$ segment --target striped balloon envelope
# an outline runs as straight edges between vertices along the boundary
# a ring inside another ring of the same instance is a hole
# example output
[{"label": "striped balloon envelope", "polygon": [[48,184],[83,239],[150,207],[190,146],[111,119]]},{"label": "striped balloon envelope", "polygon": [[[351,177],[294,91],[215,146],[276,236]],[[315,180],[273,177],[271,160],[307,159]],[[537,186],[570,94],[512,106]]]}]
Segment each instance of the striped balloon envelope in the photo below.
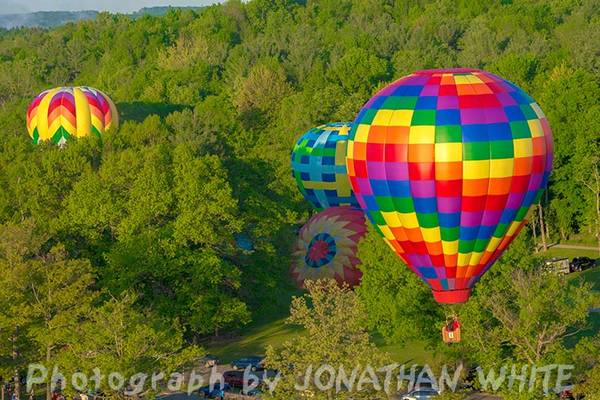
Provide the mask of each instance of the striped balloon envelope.
[{"label": "striped balloon envelope", "polygon": [[116,129],[118,125],[118,112],[113,102],[107,95],[96,89],[88,87],[59,87],[42,92],[34,99],[27,111],[27,127],[29,134],[35,143],[42,141],[50,140],[57,144],[62,144],[70,137],[82,137],[94,134],[100,136],[109,129]]},{"label": "striped balloon envelope", "polygon": [[410,268],[432,288],[435,299],[441,303],[460,303],[468,300],[473,286],[503,252],[525,224],[528,211],[539,199],[547,183],[552,166],[553,146],[551,131],[547,120],[537,103],[517,86],[491,73],[474,69],[420,70],[387,86],[368,101],[357,116],[350,134],[347,161],[349,179],[360,205],[390,246]]},{"label": "striped balloon envelope", "polygon": [[290,271],[293,279],[299,287],[304,288],[306,280],[313,280],[329,278],[334,279],[339,283],[354,287],[358,285],[363,273],[357,268],[360,262],[356,255],[358,243],[365,234],[367,229],[365,216],[361,210],[348,206],[329,208],[313,216],[301,229],[294,249]]},{"label": "striped balloon envelope", "polygon": [[346,157],[348,133],[351,127],[349,123],[338,122],[340,123],[330,123],[311,129],[299,138],[292,152],[291,159],[292,172],[298,187],[306,200],[319,210],[337,206],[349,205],[359,207],[353,194],[347,176],[345,159]]}]

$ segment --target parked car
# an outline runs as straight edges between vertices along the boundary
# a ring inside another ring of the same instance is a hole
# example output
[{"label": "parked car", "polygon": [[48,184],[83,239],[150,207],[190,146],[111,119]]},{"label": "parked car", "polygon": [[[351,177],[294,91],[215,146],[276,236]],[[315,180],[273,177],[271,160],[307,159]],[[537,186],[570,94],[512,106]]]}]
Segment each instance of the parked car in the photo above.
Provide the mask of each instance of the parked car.
[{"label": "parked car", "polygon": [[585,396],[575,396],[573,393],[573,385],[574,384],[570,383],[555,391],[556,395],[557,393],[558,398],[566,400],[579,400],[584,399]]},{"label": "parked car", "polygon": [[214,399],[223,400],[225,397],[225,392],[230,392],[231,388],[230,384],[217,382],[212,385],[208,385],[204,386],[199,389],[199,394],[201,398]]},{"label": "parked car", "polygon": [[431,388],[419,388],[408,393],[402,396],[401,400],[426,400],[433,399],[439,396],[439,392],[435,389]]},{"label": "parked car", "polygon": [[570,271],[573,272],[585,271],[586,270],[594,267],[596,262],[592,259],[588,257],[574,257],[570,264]]},{"label": "parked car", "polygon": [[245,375],[245,371],[241,370],[231,370],[223,373],[224,382],[234,387],[247,387],[259,385],[264,381],[266,374],[265,372],[250,375],[246,377]]},{"label": "parked car", "polygon": [[245,392],[243,392],[243,395],[251,397],[259,397],[262,395],[262,391],[259,389],[252,389]]},{"label": "parked car", "polygon": [[261,369],[263,369],[263,365],[264,357],[258,356],[253,356],[251,357],[246,357],[235,360],[231,363],[233,369],[245,369],[250,366],[251,371],[255,371]]},{"label": "parked car", "polygon": [[214,366],[218,365],[219,361],[217,357],[213,355],[208,354],[200,359],[200,365],[205,368],[211,368]]},{"label": "parked car", "polygon": [[226,384],[227,384],[234,387],[240,387],[244,386],[244,371],[236,370],[231,370],[223,373],[223,378]]}]

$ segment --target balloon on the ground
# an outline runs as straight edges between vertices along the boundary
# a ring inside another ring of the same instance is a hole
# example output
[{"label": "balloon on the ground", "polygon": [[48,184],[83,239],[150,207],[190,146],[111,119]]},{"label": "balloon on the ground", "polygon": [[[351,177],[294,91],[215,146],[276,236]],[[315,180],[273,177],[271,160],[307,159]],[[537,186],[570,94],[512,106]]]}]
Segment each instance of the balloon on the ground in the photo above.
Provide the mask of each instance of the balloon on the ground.
[{"label": "balloon on the ground", "polygon": [[336,206],[350,205],[358,207],[358,203],[352,192],[347,176],[345,159],[346,155],[348,134],[351,127],[350,123],[330,123],[309,130],[297,141],[291,156],[291,166],[295,180],[301,193],[316,209],[324,209]]},{"label": "balloon on the ground", "polygon": [[436,300],[441,303],[458,303],[468,301],[473,286],[499,257],[523,227],[528,210],[540,199],[552,168],[553,147],[551,131],[547,120],[539,106],[529,95],[513,84],[488,72],[472,69],[421,70],[387,86],[368,101],[357,116],[350,133],[347,161],[349,179],[360,205],[391,247],[413,271],[431,287]]},{"label": "balloon on the ground", "polygon": [[35,143],[42,141],[50,140],[57,144],[62,144],[70,137],[82,137],[94,134],[100,136],[109,129],[118,127],[118,114],[115,106],[111,99],[99,90],[88,87],[59,87],[42,92],[34,99],[27,111],[27,126],[29,134]]},{"label": "balloon on the ground", "polygon": [[306,280],[313,280],[330,278],[335,280],[340,284],[345,284],[351,287],[357,286],[360,282],[362,273],[358,268],[360,262],[356,255],[358,242],[366,233],[366,221],[363,212],[353,207],[345,206],[341,207],[331,207],[313,216],[301,229],[294,249],[292,265],[290,271],[293,278],[299,287],[304,288]]}]

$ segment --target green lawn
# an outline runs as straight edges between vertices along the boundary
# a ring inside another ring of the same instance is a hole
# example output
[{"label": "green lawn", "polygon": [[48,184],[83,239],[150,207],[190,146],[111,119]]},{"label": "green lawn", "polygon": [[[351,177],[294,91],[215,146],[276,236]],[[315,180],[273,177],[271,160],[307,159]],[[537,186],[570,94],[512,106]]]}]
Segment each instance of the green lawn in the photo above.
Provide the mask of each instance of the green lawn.
[{"label": "green lawn", "polygon": [[[592,284],[594,289],[600,297],[600,267],[596,267],[582,272],[574,273],[568,275],[568,278],[571,283],[576,285],[582,282],[586,282]],[[591,312],[588,318],[589,328],[580,332],[572,338],[568,338],[566,342],[567,346],[572,346],[584,337],[596,336],[600,331],[600,312]]]},{"label": "green lawn", "polygon": [[593,312],[589,314],[588,319],[589,326],[585,329],[581,331],[577,332],[577,334],[571,337],[566,338],[565,341],[566,346],[570,348],[574,346],[583,338],[596,336],[600,331],[600,312]]},{"label": "green lawn", "polygon": [[229,362],[242,356],[261,355],[265,353],[265,349],[269,345],[277,346],[296,335],[301,334],[301,328],[292,326],[285,325],[285,319],[274,320],[274,321],[250,328],[238,337],[226,339],[215,339],[202,343],[207,352],[216,356],[223,362]]},{"label": "green lawn", "polygon": [[[263,355],[267,346],[271,345],[276,347],[297,335],[303,334],[301,327],[290,326],[285,324],[285,319],[280,319],[251,328],[240,336],[232,338],[214,339],[201,343],[207,352],[216,356],[223,362],[229,362],[240,357],[252,355]],[[416,342],[411,342],[404,345],[393,345],[385,344],[380,337],[375,337],[375,343],[383,350],[389,353],[393,360],[397,362],[411,364],[423,364],[430,363],[433,359],[433,354],[425,349],[424,343]]]},{"label": "green lawn", "polygon": [[594,250],[573,249],[555,248],[550,248],[549,250],[540,252],[539,255],[543,257],[549,258],[556,257],[566,257],[571,259],[575,257],[579,257],[583,256],[592,258],[593,259],[598,259],[598,252]]},{"label": "green lawn", "polygon": [[600,267],[596,267],[582,272],[573,273],[568,275],[570,280],[575,284],[577,284],[583,281],[587,282],[593,285],[593,289],[600,292]]},{"label": "green lawn", "polygon": [[594,235],[586,234],[578,234],[572,236],[568,239],[564,241],[561,241],[561,244],[568,244],[577,245],[590,246],[594,247],[597,246],[597,241]]},{"label": "green lawn", "polygon": [[374,341],[380,349],[388,353],[395,362],[402,364],[410,365],[414,364],[423,365],[427,364],[431,365],[434,359],[434,355],[431,351],[427,350],[422,342],[414,341],[402,345],[394,344],[386,344],[382,339],[375,337]]}]

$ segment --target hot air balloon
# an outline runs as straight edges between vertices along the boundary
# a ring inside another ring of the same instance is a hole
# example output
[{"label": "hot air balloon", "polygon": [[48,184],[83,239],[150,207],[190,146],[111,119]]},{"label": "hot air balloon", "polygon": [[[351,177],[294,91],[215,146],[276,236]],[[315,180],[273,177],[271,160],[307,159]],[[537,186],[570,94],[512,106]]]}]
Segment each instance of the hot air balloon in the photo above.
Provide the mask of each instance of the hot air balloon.
[{"label": "hot air balloon", "polygon": [[420,71],[400,79],[381,90],[367,102],[357,116],[350,133],[347,158],[348,175],[359,204],[390,246],[412,270],[430,286],[437,301],[441,303],[460,303],[468,300],[473,286],[499,257],[523,227],[528,210],[538,201],[547,183],[552,166],[553,146],[551,131],[547,119],[537,103],[517,86],[491,73],[474,69],[441,69]]},{"label": "hot air balloon", "polygon": [[299,287],[304,288],[305,280],[312,280],[330,278],[334,279],[340,284],[346,284],[351,287],[357,286],[360,282],[362,273],[358,268],[360,262],[356,255],[358,242],[366,233],[366,221],[363,213],[358,209],[348,206],[329,208],[313,216],[301,229],[294,249],[292,265],[290,271],[293,278]]},{"label": "hot air balloon", "polygon": [[42,92],[33,100],[27,112],[27,129],[35,144],[49,139],[54,143],[62,145],[70,136],[79,137],[87,136],[93,133],[100,136],[109,129],[118,127],[118,115],[117,110],[111,99],[99,90],[87,87],[59,87]]},{"label": "hot air balloon", "polygon": [[347,148],[348,133],[351,127],[350,123],[330,123],[309,130],[297,141],[291,156],[291,165],[294,177],[301,193],[314,207],[320,210],[336,206],[349,205],[359,207],[353,194],[347,177],[345,160]]}]

